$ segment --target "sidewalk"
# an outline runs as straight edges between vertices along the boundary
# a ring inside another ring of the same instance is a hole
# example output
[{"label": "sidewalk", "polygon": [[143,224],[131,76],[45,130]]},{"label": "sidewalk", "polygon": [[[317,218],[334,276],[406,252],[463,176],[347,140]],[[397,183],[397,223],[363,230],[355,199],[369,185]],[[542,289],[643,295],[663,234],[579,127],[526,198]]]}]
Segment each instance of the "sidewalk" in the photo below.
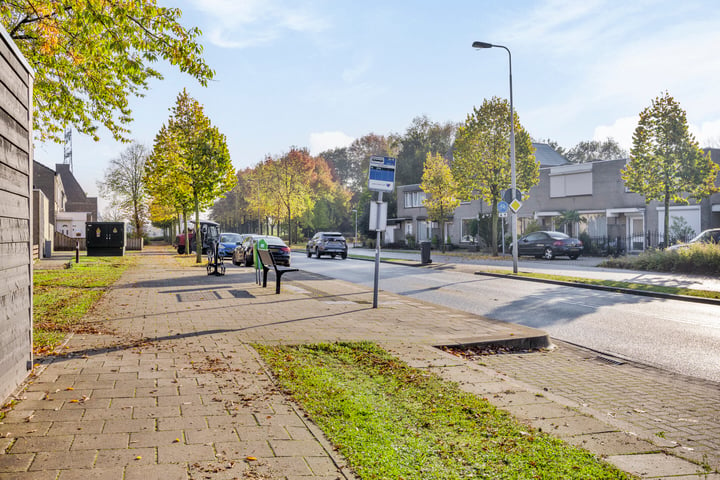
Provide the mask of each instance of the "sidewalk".
[{"label": "sidewalk", "polygon": [[433,345],[544,338],[544,334],[528,327],[504,323],[382,292],[378,309],[372,309],[372,290],[302,272],[284,275],[282,294],[256,286],[251,269],[229,268],[223,277],[207,276],[204,268],[183,268],[152,246],[141,255],[141,265],[128,271],[87,318],[102,333],[74,335],[60,356],[48,359],[0,426],[0,479],[228,479],[232,478],[319,479],[356,478],[320,432],[293,402],[276,389],[250,343],[306,343],[361,340],[375,341],[411,365],[432,370],[513,413],[522,420],[607,458],[624,470],[649,478],[720,478],[718,474],[696,477],[708,470],[681,457],[720,469],[720,390],[716,384],[674,376],[639,366],[600,361],[592,353],[563,344],[545,353],[485,356],[476,362],[438,350]]}]

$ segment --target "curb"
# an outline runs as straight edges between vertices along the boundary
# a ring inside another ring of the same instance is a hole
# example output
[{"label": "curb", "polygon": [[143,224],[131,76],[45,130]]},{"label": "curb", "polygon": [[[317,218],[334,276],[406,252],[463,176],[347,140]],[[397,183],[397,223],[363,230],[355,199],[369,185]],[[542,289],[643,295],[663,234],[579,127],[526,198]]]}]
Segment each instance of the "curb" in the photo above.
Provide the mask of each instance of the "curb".
[{"label": "curb", "polygon": [[673,294],[643,290],[638,290],[620,287],[613,287],[556,280],[517,276],[510,274],[498,274],[486,272],[475,272],[475,275],[499,278],[509,278],[515,280],[529,281],[539,283],[545,283],[571,287],[605,291],[658,298],[668,299],[720,306],[720,299],[697,297],[686,295]]}]

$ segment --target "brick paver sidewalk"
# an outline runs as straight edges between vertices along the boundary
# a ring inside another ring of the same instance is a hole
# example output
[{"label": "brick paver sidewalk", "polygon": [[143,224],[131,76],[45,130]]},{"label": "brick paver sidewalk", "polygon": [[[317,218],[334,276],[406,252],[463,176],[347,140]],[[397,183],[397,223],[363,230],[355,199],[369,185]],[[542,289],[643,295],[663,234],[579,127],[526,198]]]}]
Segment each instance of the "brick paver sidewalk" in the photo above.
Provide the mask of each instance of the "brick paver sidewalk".
[{"label": "brick paver sidewalk", "polygon": [[[538,336],[538,331],[381,292],[379,309],[371,309],[372,292],[365,288],[300,272],[284,276],[282,294],[256,286],[251,270],[231,267],[225,277],[206,276],[204,268],[179,267],[167,250],[147,249],[139,265],[129,270],[87,318],[101,333],[74,335],[61,357],[56,357],[27,388],[20,401],[0,426],[0,479],[120,479],[355,478],[317,428],[275,386],[250,344],[255,343],[311,343],[342,340],[375,340],[412,365],[433,370],[514,413],[518,417],[609,457],[627,470],[649,476],[702,472],[701,467],[656,453],[663,442],[648,443],[626,433],[623,427],[586,415],[582,408],[567,408],[574,397],[557,382],[540,394],[532,384],[534,370],[553,369],[545,358],[561,358],[570,364],[583,357],[543,355],[499,356],[483,361],[493,369],[460,359],[436,349],[432,345]],[[492,369],[511,372],[517,380],[498,374]],[[661,467],[648,470],[647,462]],[[627,454],[650,453],[657,456]]]}]

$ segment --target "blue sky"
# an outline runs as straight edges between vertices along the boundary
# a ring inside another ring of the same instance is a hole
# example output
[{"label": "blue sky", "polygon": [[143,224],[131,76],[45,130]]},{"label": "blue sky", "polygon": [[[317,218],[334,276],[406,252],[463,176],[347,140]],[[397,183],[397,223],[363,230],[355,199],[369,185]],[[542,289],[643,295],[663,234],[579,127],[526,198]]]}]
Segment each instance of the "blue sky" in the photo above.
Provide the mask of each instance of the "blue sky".
[{"label": "blue sky", "polygon": [[[307,147],[314,153],[345,144],[368,133],[404,132],[414,116],[426,115],[435,122],[462,122],[473,108],[492,96],[508,97],[508,54],[502,49],[476,50],[470,46],[476,40],[505,45],[512,51],[514,105],[521,122],[534,138],[551,138],[568,148],[583,140],[613,137],[628,149],[639,112],[666,89],[687,112],[691,129],[702,145],[720,146],[720,59],[720,1],[634,0],[556,0],[524,1],[502,0],[391,1],[309,0],[160,0],[160,4],[182,8],[182,24],[201,27],[206,60],[217,73],[206,89],[192,78],[160,64],[166,80],[153,82],[145,97],[131,101],[134,114],[133,138],[151,147],[154,135],[167,120],[176,96],[184,88],[203,104],[212,122],[226,135],[234,165],[239,169],[257,164],[266,154],[281,155],[292,146]],[[107,131],[99,143],[73,132],[73,163],[75,175],[89,195],[97,195],[96,181],[101,179],[108,162],[127,146],[114,142]],[[37,144],[35,159],[49,166],[62,162],[62,146]]]}]

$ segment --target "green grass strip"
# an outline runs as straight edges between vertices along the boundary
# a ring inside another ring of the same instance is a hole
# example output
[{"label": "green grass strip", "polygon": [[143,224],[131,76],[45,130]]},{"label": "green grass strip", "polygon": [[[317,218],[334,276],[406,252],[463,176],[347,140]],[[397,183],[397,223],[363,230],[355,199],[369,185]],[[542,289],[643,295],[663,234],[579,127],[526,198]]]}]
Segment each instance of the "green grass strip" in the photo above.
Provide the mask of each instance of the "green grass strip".
[{"label": "green grass strip", "polygon": [[88,257],[82,256],[79,263],[70,262],[68,268],[42,270],[42,263],[36,264],[33,273],[33,318],[34,322],[33,347],[36,353],[43,353],[51,351],[63,341],[67,333],[72,331],[79,325],[85,315],[102,296],[106,289],[116,282],[134,260],[130,257]]},{"label": "green grass strip", "polygon": [[603,286],[613,288],[619,288],[642,291],[691,296],[703,298],[720,299],[720,292],[671,286],[655,285],[640,283],[609,280],[593,279],[578,277],[549,274],[529,272],[520,272],[514,274],[506,270],[498,270],[484,270],[491,273],[531,278],[545,279],[573,283]]},{"label": "green grass strip", "polygon": [[307,346],[255,346],[274,372],[281,386],[294,397],[337,447],[362,479],[532,479],[624,479],[631,478],[585,451],[519,423],[510,416],[477,396],[463,392],[454,384],[443,381],[434,375],[409,367],[373,344],[372,343],[326,344]]}]

